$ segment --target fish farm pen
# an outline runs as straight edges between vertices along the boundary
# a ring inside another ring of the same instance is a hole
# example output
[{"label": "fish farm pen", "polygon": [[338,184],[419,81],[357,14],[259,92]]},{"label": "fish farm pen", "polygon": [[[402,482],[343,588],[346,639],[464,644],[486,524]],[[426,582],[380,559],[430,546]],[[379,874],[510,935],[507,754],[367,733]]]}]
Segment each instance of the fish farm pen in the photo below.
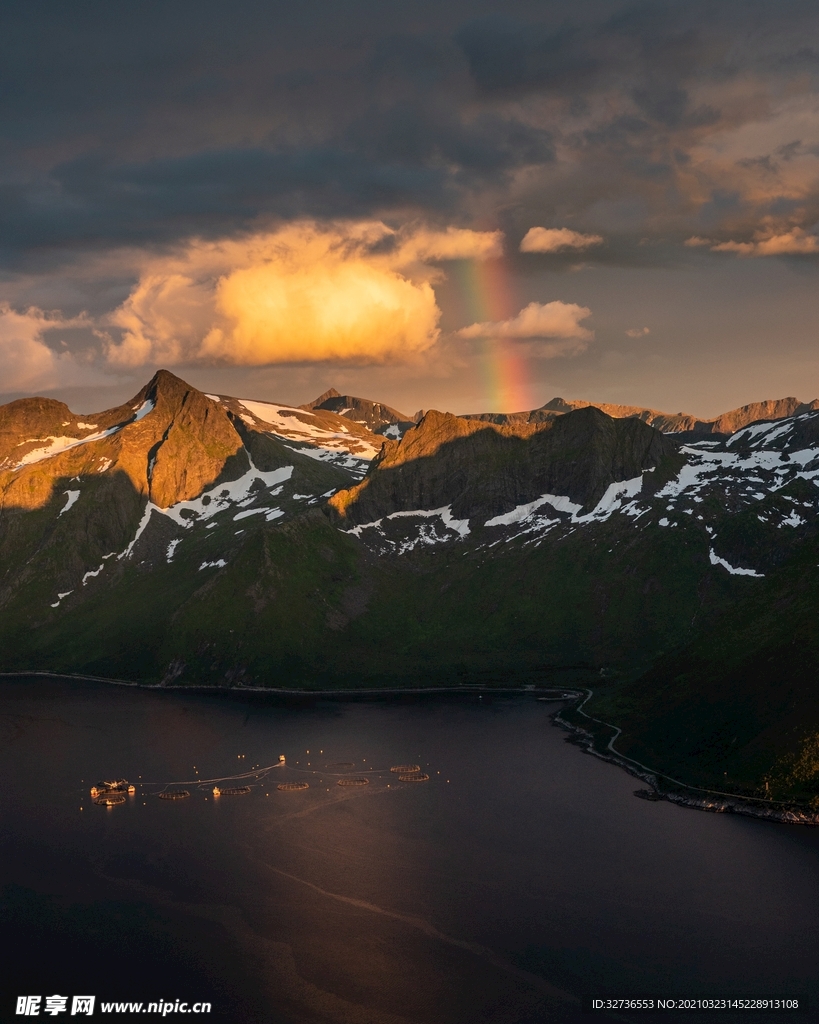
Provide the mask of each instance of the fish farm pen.
[{"label": "fish farm pen", "polygon": [[[219,777],[155,781],[149,782],[141,780],[135,785],[122,778],[105,780],[91,787],[90,794],[94,804],[111,808],[126,803],[126,797],[135,795],[138,787],[144,796],[153,796],[166,801],[179,801],[190,797],[192,789],[199,793],[210,793],[214,799],[229,796],[249,795],[254,787],[263,787],[272,771],[294,772],[309,776],[332,775],[339,787],[367,787],[372,780],[385,781],[385,776],[396,775],[401,783],[429,782],[430,775],[422,771],[419,764],[404,763],[382,768],[358,767],[351,761],[326,763],[323,769],[299,766],[287,763],[285,755],[279,755],[278,762],[255,765],[249,770]],[[275,788],[282,792],[298,792],[310,789],[310,783],[303,778],[293,781],[281,781]]]}]

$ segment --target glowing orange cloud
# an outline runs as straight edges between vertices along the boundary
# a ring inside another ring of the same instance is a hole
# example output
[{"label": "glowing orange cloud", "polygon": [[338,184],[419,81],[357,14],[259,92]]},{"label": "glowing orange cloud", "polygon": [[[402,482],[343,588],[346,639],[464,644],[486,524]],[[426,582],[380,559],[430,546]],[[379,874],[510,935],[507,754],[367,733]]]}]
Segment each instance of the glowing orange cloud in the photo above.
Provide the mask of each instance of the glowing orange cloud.
[{"label": "glowing orange cloud", "polygon": [[434,262],[461,258],[484,259],[501,254],[501,233],[450,228],[440,231],[416,225],[396,231],[379,222],[337,222],[329,224],[301,221],[243,239],[211,243],[196,241],[172,257],[148,260],[131,295],[112,315],[110,325],[121,330],[121,340],[109,346],[108,359],[115,365],[133,366],[149,363],[201,362],[244,365],[341,360],[379,363],[427,351],[438,339],[440,314],[432,284],[441,275]]}]

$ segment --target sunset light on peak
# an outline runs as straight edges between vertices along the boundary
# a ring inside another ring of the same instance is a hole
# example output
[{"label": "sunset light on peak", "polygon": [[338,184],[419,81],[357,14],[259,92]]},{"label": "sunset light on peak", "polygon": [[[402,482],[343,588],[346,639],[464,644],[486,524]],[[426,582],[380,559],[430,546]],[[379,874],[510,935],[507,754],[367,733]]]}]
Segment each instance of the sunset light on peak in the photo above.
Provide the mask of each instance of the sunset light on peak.
[{"label": "sunset light on peak", "polygon": [[5,973],[0,1018],[186,1019],[218,1024],[626,1024],[717,1015],[727,1024],[806,1020],[819,1004],[819,77],[818,0],[177,0],[167,3],[4,3],[0,117],[0,759],[4,783],[0,925]]}]

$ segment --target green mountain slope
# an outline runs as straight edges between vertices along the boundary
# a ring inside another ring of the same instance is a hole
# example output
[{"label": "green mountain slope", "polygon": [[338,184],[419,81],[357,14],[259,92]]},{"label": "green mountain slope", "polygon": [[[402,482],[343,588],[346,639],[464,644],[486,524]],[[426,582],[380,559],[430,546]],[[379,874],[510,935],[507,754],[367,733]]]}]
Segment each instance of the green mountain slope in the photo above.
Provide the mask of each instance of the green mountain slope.
[{"label": "green mountain slope", "polygon": [[82,420],[59,403],[32,398],[0,408],[0,670],[83,673],[158,685],[313,689],[581,683],[595,690],[588,709],[622,728],[618,750],[689,784],[803,802],[819,797],[819,703],[815,695],[819,545],[819,413],[807,407],[794,416],[747,425],[730,436],[683,443],[635,418],[613,418],[588,405],[547,419],[498,422],[428,412],[398,440],[374,435],[366,424],[327,408],[299,408],[204,394],[162,370],[128,404]]},{"label": "green mountain slope", "polygon": [[787,562],[704,628],[687,646],[661,659],[644,675],[615,694],[594,702],[592,710],[607,716],[623,728],[617,749],[694,786],[719,786],[727,791],[780,800],[792,799],[819,807],[819,574],[819,542],[814,538],[805,542]]}]

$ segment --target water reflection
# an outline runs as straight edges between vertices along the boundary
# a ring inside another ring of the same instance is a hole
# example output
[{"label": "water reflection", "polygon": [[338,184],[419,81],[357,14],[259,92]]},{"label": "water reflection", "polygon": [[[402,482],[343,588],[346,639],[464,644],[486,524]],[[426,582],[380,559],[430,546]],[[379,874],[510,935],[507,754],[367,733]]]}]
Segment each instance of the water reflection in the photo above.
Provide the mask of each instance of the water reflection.
[{"label": "water reflection", "polygon": [[[16,823],[3,833],[3,929],[14,951],[10,975],[25,992],[89,991],[108,999],[213,999],[215,1021],[308,1021],[518,1022],[579,1019],[577,995],[595,991],[818,992],[819,892],[816,831],[701,813],[633,799],[634,779],[569,747],[548,719],[550,707],[531,699],[408,700],[377,703],[315,701],[306,706],[34,681],[3,682],[0,692],[4,820]],[[90,785],[120,776],[135,784],[135,795],[110,810],[91,804]],[[212,780],[244,775],[250,794],[214,798]],[[156,799],[156,782],[187,787],[190,797],[173,801]],[[403,765],[430,776],[422,785],[401,782],[391,768]],[[279,791],[278,781],[308,780],[307,790]],[[369,785],[339,787],[339,777],[367,777]]]}]

